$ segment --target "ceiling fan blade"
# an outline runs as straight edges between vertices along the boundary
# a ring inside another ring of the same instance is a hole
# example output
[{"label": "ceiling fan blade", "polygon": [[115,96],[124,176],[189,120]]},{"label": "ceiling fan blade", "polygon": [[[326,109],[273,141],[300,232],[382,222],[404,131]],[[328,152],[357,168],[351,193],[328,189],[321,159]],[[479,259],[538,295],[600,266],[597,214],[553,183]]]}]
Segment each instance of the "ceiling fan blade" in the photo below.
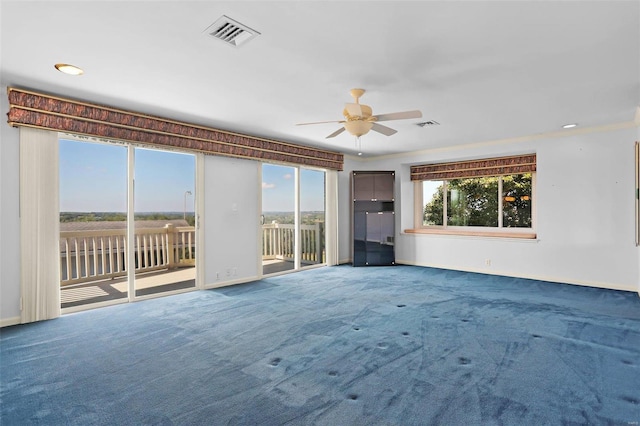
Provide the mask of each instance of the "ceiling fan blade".
[{"label": "ceiling fan blade", "polygon": [[302,123],[298,123],[296,124],[297,126],[306,125],[322,124],[331,123],[342,123],[345,121],[343,120],[334,120],[330,121],[312,122]]},{"label": "ceiling fan blade", "polygon": [[403,119],[422,118],[422,113],[418,110],[409,111],[399,112],[394,113],[382,114],[374,116],[376,119],[376,121],[387,121]]},{"label": "ceiling fan blade", "polygon": [[374,122],[372,127],[371,130],[378,132],[387,136],[390,136],[396,133],[397,133],[397,131],[393,129],[386,126],[381,125]]},{"label": "ceiling fan blade", "polygon": [[346,128],[342,127],[341,128],[334,132],[328,136],[327,135],[326,139],[335,137],[336,136],[340,134],[346,130],[344,129]]}]

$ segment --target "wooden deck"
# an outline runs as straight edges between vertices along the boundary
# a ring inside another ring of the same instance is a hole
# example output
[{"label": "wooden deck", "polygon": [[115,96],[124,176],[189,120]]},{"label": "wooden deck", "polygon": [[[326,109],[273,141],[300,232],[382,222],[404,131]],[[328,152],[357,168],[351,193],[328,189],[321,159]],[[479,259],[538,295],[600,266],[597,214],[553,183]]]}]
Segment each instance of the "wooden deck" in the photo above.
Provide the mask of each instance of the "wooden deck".
[{"label": "wooden deck", "polygon": [[285,271],[294,269],[294,262],[290,261],[280,260],[263,260],[262,264],[263,266],[263,274],[266,275]]},{"label": "wooden deck", "polygon": [[[127,274],[126,263],[131,263],[136,269],[135,292],[136,297],[191,288],[195,288],[195,228],[190,226],[177,226],[150,221],[136,222],[135,240],[131,242],[127,241],[126,223],[115,222],[61,223],[60,246],[61,283],[61,309],[78,307],[69,311],[81,310],[84,305],[95,305],[129,298],[127,278],[122,276]],[[266,276],[294,270],[294,256],[295,226],[291,224],[263,224],[262,249],[263,266],[261,273]],[[297,254],[303,267],[322,263],[324,259],[324,224],[320,222],[311,225],[300,225],[300,249]],[[127,246],[136,252],[131,260],[125,258]]]},{"label": "wooden deck", "polygon": [[[294,262],[290,260],[262,260],[262,271],[264,276],[268,275],[287,271],[291,271],[295,269]],[[314,262],[303,261],[301,264],[301,269],[307,268],[318,264]]]},{"label": "wooden deck", "polygon": [[[126,277],[66,286],[61,288],[61,308],[65,308],[127,298],[128,283]],[[168,271],[152,272],[138,275],[135,282],[136,290],[136,296],[141,296],[163,292],[195,287],[195,266]]]}]

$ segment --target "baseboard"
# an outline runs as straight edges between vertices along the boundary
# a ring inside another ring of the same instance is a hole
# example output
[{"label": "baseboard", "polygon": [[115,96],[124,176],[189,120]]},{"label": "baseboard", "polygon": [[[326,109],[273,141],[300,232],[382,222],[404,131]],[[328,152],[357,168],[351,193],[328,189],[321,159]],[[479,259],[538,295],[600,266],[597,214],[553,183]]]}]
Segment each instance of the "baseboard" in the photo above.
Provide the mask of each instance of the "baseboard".
[{"label": "baseboard", "polygon": [[205,284],[204,289],[211,289],[230,286],[233,285],[246,283],[259,280],[261,278],[257,276],[247,277],[234,280],[226,281],[222,281],[213,283]]},{"label": "baseboard", "polygon": [[3,319],[0,320],[0,328],[10,326],[16,325],[20,324],[21,320],[19,316],[18,317],[14,317]]},{"label": "baseboard", "polygon": [[606,289],[615,290],[635,292],[640,296],[640,292],[637,287],[610,283],[592,281],[576,280],[563,277],[557,277],[529,274],[515,274],[508,272],[495,270],[476,268],[465,268],[453,267],[446,265],[419,263],[397,259],[395,264],[400,264],[414,266],[428,267],[442,269],[476,273],[509,277],[529,279],[562,284],[567,284]]}]

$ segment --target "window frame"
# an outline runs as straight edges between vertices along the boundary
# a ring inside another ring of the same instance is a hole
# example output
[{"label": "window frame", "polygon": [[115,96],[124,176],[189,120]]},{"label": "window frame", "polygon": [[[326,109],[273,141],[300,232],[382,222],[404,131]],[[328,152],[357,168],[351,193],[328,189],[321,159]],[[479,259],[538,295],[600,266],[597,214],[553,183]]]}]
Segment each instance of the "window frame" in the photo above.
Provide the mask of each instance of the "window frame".
[{"label": "window frame", "polygon": [[[414,180],[414,228],[406,230],[405,233],[428,234],[461,235],[468,236],[480,236],[514,238],[533,239],[537,239],[536,227],[537,223],[536,210],[537,200],[536,181],[537,179],[536,172],[525,172],[531,174],[531,227],[526,228],[518,227],[503,227],[503,200],[501,195],[498,198],[498,227],[471,226],[456,226],[447,224],[447,190],[448,182],[453,179],[443,179],[444,184],[443,191],[443,225],[423,225],[423,219],[424,211],[423,186],[424,180]],[[525,173],[511,173],[513,174],[485,176],[488,177],[498,177],[498,193],[502,194],[503,190],[503,178],[501,177]]]}]

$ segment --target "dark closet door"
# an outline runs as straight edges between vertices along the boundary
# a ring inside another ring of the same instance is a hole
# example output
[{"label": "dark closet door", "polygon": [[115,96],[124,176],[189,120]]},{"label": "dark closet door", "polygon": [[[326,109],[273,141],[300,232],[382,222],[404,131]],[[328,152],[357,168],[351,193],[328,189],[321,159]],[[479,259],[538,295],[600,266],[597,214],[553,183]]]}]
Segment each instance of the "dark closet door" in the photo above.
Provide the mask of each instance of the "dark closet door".
[{"label": "dark closet door", "polygon": [[374,199],[375,175],[370,174],[356,173],[354,171],[353,178],[353,197],[355,201],[370,201]]},{"label": "dark closet door", "polygon": [[389,172],[379,173],[353,172],[353,195],[354,201],[392,201],[394,198],[394,174]]},{"label": "dark closet door", "polygon": [[353,229],[354,235],[353,246],[353,266],[364,266],[367,264],[366,249],[367,213],[364,211],[356,211],[354,214],[354,224]]},{"label": "dark closet door", "polygon": [[352,175],[353,189],[353,266],[395,265],[394,243],[395,231],[394,200],[394,171],[354,171]]},{"label": "dark closet door", "polygon": [[395,216],[393,212],[387,212],[378,213],[380,226],[380,243],[379,250],[380,254],[379,263],[381,265],[393,265],[395,262],[395,253],[394,249],[395,237]]},{"label": "dark closet door", "polygon": [[394,198],[394,174],[384,173],[386,174],[377,174],[373,175],[374,179],[374,187],[373,198],[378,201],[392,201]]},{"label": "dark closet door", "polygon": [[393,212],[370,212],[366,217],[367,222],[366,251],[366,265],[393,265],[395,261],[394,250],[394,226],[395,224]]}]

